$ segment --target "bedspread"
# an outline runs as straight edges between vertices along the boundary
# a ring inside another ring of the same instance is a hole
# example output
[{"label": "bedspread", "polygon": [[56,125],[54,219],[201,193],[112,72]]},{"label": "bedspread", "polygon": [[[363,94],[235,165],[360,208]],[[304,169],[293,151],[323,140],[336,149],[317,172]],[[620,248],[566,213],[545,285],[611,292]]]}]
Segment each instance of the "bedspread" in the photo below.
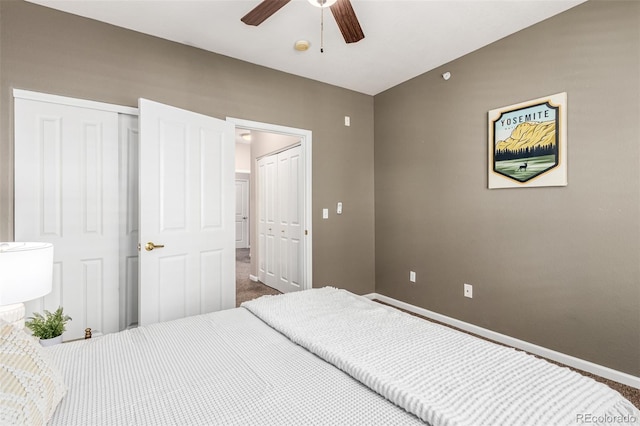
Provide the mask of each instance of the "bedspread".
[{"label": "bedspread", "polygon": [[326,287],[274,297],[266,296],[241,305],[289,338],[347,373],[394,403],[433,425],[541,425],[598,424],[640,424],[640,412],[617,392],[594,380],[512,348],[504,347],[410,315],[342,290]]},{"label": "bedspread", "polygon": [[44,349],[62,371],[68,391],[50,423],[56,425],[351,425],[406,425],[423,424],[417,417],[401,409],[334,367],[297,345],[266,325],[243,307],[133,329],[83,341],[68,343]]}]

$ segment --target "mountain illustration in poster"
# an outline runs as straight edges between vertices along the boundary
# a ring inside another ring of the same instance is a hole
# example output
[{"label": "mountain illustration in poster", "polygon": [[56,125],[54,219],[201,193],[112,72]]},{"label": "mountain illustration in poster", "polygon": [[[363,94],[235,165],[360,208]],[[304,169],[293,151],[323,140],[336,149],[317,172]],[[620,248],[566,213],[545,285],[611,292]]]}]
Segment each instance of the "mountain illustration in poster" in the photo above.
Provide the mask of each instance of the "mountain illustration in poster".
[{"label": "mountain illustration in poster", "polygon": [[494,136],[493,171],[518,182],[526,182],[555,168],[559,163],[557,108],[546,102],[502,113],[493,123]]}]

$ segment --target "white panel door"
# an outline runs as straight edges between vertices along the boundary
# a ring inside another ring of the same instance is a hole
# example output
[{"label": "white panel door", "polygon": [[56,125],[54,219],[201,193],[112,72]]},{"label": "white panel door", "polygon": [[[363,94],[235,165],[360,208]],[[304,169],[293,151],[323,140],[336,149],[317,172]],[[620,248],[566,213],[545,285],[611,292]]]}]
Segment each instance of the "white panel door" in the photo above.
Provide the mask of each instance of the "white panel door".
[{"label": "white panel door", "polygon": [[258,230],[259,234],[259,246],[258,250],[259,256],[259,280],[269,286],[276,288],[277,282],[277,242],[276,234],[278,233],[277,226],[277,202],[276,198],[277,180],[277,156],[268,156],[258,160],[258,172],[259,180],[258,184],[259,210]]},{"label": "white panel door", "polygon": [[258,185],[259,241],[258,255],[259,281],[284,293],[302,289],[302,247],[303,185],[303,167],[301,159],[301,146],[296,146],[280,153],[261,158],[258,162]]},{"label": "white panel door", "polygon": [[266,183],[266,162],[264,158],[257,161],[257,181],[258,227],[258,280],[264,283],[266,279],[266,257],[264,254],[266,251],[266,213],[265,193]]},{"label": "white panel door", "polygon": [[277,283],[275,288],[282,292],[297,291],[301,289],[302,281],[302,219],[303,205],[301,147],[298,146],[277,154],[278,169],[277,174],[277,212],[277,229],[278,245],[276,255],[278,259]]},{"label": "white panel door", "polygon": [[245,179],[235,179],[235,224],[236,228],[235,232],[236,240],[236,248],[249,248],[249,180]]},{"label": "white panel door", "polygon": [[[147,100],[139,99],[140,119],[140,217],[139,228],[140,236],[139,321],[141,325],[234,307],[235,301],[234,150],[234,125],[224,121]],[[148,243],[165,246],[148,251],[145,247]]]},{"label": "white panel door", "polygon": [[139,136],[137,116],[119,114],[120,135],[119,139],[120,147],[120,167],[119,171],[120,193],[120,263],[119,267],[120,297],[120,330],[136,326],[138,322],[138,260],[139,256],[137,246],[139,237],[138,226],[138,188],[139,184],[138,171],[139,158],[138,153],[138,143]]},{"label": "white panel door", "polygon": [[118,269],[119,223],[118,160],[118,113],[17,98],[15,104],[15,241],[44,241],[54,244],[54,279],[53,290],[49,295],[27,304],[27,315],[45,309],[52,311],[61,306],[73,319],[68,325],[63,340],[83,338],[86,326],[105,333],[119,331]]}]

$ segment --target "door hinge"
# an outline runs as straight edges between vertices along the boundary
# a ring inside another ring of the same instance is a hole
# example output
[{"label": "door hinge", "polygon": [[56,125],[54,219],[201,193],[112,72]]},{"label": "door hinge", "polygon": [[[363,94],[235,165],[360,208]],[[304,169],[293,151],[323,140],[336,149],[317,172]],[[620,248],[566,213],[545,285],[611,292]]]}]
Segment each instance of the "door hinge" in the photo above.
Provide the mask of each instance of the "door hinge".
[{"label": "door hinge", "polygon": [[305,235],[308,235],[308,230],[305,230]]}]

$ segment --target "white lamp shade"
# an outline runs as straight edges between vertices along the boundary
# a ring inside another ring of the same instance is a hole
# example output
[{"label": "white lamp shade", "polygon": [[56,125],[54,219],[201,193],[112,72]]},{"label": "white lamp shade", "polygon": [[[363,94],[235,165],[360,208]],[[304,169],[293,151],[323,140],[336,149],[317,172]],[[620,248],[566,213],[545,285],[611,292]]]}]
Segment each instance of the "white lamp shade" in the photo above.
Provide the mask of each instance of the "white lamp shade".
[{"label": "white lamp shade", "polygon": [[53,271],[53,245],[49,243],[33,242],[0,242],[0,306],[20,303],[41,297],[51,292]]}]

